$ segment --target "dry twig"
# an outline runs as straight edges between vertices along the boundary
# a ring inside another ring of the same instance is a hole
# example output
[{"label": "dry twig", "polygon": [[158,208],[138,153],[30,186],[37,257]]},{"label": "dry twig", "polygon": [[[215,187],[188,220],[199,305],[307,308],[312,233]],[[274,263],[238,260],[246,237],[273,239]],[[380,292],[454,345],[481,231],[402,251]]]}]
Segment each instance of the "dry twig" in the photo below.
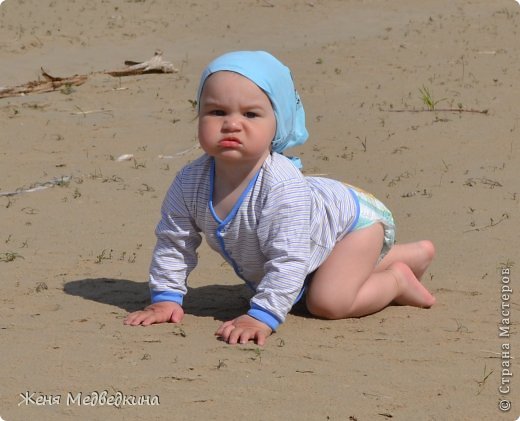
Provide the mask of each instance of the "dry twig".
[{"label": "dry twig", "polygon": [[487,109],[482,110],[474,109],[454,108],[450,108],[440,109],[434,108],[436,109],[389,109],[383,110],[389,112],[409,112],[413,113],[424,112],[447,112],[470,113],[489,114]]},{"label": "dry twig", "polygon": [[509,214],[505,213],[504,213],[498,221],[496,221],[492,218],[490,218],[490,223],[482,226],[476,227],[463,231],[463,233],[466,233],[474,231],[482,231],[495,226],[499,224],[505,220],[509,219]]}]

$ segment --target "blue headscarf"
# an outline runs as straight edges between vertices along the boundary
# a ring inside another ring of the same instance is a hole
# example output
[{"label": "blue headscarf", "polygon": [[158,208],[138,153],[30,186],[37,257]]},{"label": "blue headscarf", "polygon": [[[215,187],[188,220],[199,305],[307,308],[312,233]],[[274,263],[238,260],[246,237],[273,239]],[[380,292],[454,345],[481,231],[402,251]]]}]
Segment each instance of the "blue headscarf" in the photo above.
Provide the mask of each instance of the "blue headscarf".
[{"label": "blue headscarf", "polygon": [[[202,73],[197,94],[197,102],[200,106],[200,99],[205,81],[212,74],[219,71],[229,71],[237,73],[249,79],[266,93],[272,104],[277,124],[275,136],[272,142],[272,150],[281,154],[288,148],[305,143],[308,137],[308,133],[305,126],[305,112],[299,96],[295,89],[292,77],[289,69],[269,53],[261,51],[238,51],[224,54],[211,62]],[[299,158],[291,157],[292,162],[299,168],[303,167]]]}]

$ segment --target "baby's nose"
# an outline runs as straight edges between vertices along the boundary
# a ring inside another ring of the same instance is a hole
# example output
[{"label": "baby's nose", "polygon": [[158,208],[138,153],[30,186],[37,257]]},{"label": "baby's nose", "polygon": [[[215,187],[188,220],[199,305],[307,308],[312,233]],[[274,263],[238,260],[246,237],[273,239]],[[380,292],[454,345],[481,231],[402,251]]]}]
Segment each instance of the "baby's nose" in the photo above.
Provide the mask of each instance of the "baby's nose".
[{"label": "baby's nose", "polygon": [[229,115],[225,120],[223,126],[224,130],[232,130],[230,131],[239,130],[240,128],[240,122],[238,117]]}]

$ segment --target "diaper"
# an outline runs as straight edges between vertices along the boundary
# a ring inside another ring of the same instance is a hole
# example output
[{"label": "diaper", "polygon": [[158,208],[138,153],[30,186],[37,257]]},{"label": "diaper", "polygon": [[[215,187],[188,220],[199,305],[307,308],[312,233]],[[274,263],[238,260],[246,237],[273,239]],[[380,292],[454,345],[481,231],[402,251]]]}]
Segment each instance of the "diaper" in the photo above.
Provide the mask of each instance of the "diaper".
[{"label": "diaper", "polygon": [[395,243],[395,224],[391,213],[386,206],[371,194],[351,185],[346,185],[349,187],[356,197],[359,205],[359,216],[356,225],[351,229],[354,231],[368,227],[376,223],[382,223],[384,230],[384,241],[379,261],[384,257]]}]

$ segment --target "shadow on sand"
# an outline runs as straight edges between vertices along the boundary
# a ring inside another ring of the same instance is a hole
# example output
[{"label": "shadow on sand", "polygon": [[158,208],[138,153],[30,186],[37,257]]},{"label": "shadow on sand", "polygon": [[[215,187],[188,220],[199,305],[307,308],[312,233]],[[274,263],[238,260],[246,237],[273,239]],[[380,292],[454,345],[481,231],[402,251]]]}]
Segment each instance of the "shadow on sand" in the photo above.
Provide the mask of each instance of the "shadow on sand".
[{"label": "shadow on sand", "polygon": [[[69,281],[64,286],[64,293],[109,305],[116,306],[128,312],[139,310],[150,304],[149,288],[147,282],[137,282],[124,279],[102,278],[94,278]],[[245,285],[209,285],[189,289],[183,306],[187,314],[204,317],[211,317],[222,321],[229,320],[245,313],[249,307],[250,291]]]}]

